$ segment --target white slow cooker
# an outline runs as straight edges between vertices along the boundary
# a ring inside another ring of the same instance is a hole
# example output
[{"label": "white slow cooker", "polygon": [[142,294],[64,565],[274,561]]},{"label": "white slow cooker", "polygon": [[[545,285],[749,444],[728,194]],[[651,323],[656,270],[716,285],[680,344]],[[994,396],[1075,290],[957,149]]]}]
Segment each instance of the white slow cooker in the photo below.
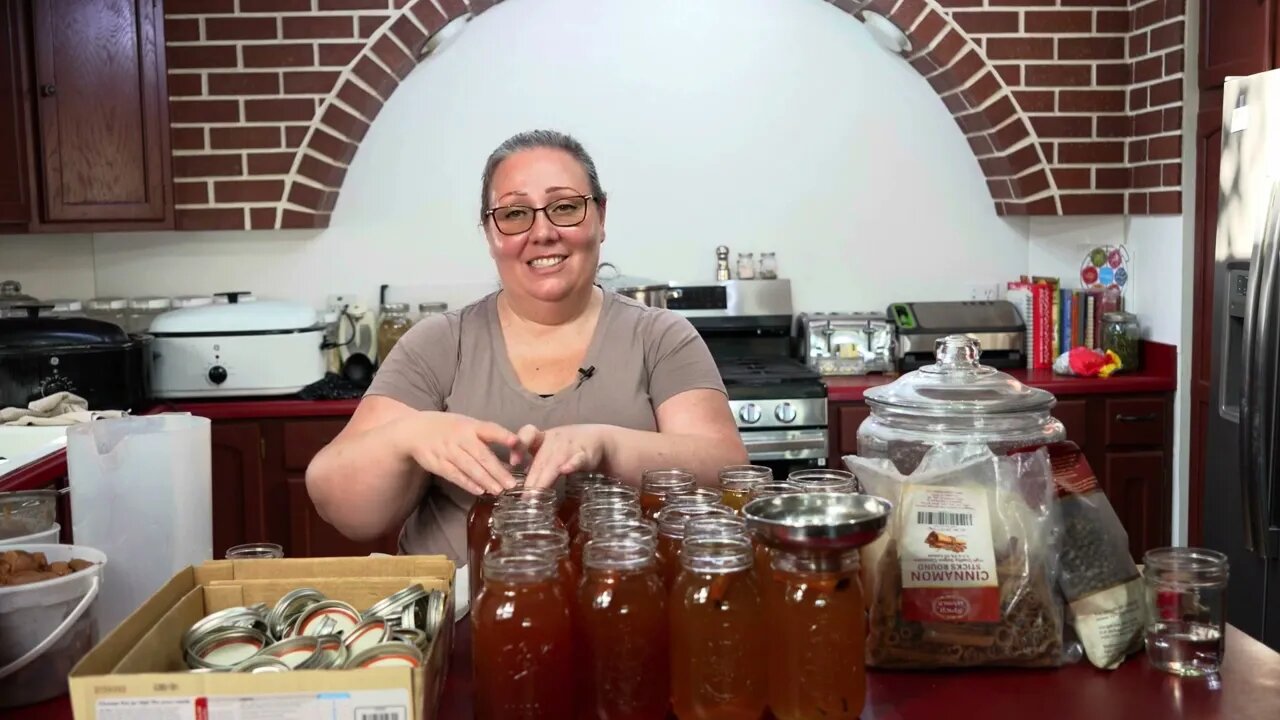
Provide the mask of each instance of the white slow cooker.
[{"label": "white slow cooker", "polygon": [[240,303],[237,293],[228,293],[228,303],[178,309],[161,314],[152,321],[149,333],[155,337],[152,394],[159,398],[183,398],[290,395],[323,378],[326,370],[323,353],[324,327],[313,308],[299,303],[265,299]]}]

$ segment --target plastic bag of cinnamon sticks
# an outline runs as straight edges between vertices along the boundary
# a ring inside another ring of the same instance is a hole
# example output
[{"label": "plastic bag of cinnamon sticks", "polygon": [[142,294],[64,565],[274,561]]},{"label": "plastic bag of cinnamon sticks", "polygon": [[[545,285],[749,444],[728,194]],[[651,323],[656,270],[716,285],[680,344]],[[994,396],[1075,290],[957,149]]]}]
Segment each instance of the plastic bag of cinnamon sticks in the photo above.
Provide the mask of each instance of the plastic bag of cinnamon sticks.
[{"label": "plastic bag of cinnamon sticks", "polygon": [[1054,667],[1064,663],[1063,611],[1056,591],[1059,523],[1048,454],[1042,451],[997,457],[985,445],[933,447],[909,476],[900,474],[891,461],[848,456],[843,459],[869,493],[889,499],[894,509],[883,537],[862,550],[863,579],[869,602],[868,665],[881,668]]}]

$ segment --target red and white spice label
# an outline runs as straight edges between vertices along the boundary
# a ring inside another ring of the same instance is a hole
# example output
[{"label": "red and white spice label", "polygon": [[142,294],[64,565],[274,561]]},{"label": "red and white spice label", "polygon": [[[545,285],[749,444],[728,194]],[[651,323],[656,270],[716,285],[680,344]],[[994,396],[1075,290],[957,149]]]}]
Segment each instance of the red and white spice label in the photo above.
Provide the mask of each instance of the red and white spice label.
[{"label": "red and white spice label", "polygon": [[901,504],[899,537],[903,593],[902,614],[905,620],[920,622],[999,622],[1001,618],[1000,594],[994,554],[990,514],[985,491],[975,488],[910,485],[904,487]]}]

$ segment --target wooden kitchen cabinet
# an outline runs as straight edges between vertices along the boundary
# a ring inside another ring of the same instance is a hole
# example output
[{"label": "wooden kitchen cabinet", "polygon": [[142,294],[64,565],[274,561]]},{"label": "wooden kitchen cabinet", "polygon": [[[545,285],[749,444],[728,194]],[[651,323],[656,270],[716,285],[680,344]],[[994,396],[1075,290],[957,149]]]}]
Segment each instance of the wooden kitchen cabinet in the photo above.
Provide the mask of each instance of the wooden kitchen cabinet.
[{"label": "wooden kitchen cabinet", "polygon": [[20,3],[8,2],[0,10],[0,232],[5,231],[4,226],[13,224],[24,225],[31,219],[31,205],[27,158],[28,141],[27,108],[24,100],[26,91],[25,33],[21,32],[23,21]]},{"label": "wooden kitchen cabinet", "polygon": [[162,5],[152,0],[11,0],[0,9],[0,223],[6,231],[56,232],[167,229],[173,226],[170,143]]},{"label": "wooden kitchen cabinet", "polygon": [[1276,0],[1201,0],[1200,31],[1199,82],[1202,89],[1221,86],[1227,76],[1255,74],[1273,67],[1273,48],[1276,47],[1273,36],[1276,8]]},{"label": "wooden kitchen cabinet", "polygon": [[[1147,549],[1169,545],[1172,483],[1172,398],[1164,393],[1127,395],[1099,395],[1059,398],[1052,415],[1063,423],[1068,439],[1080,447],[1129,535],[1131,551],[1137,561]],[[857,428],[870,413],[864,402],[832,402],[829,406],[829,467],[843,468],[842,455],[857,453]]]},{"label": "wooden kitchen cabinet", "polygon": [[287,557],[366,556],[372,552],[397,553],[398,531],[371,542],[356,542],[347,539],[320,517],[306,491],[305,470],[313,456],[339,433],[347,419],[343,418],[292,418],[213,421],[212,430],[214,553],[220,558],[229,546],[247,542],[273,542],[281,545]]}]

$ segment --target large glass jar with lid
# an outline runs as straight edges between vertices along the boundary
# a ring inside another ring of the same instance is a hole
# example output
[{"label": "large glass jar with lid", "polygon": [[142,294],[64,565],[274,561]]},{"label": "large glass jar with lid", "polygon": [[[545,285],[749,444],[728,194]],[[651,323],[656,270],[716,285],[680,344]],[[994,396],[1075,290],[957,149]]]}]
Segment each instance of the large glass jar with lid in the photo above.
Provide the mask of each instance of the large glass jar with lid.
[{"label": "large glass jar with lid", "polygon": [[412,327],[413,322],[409,317],[409,305],[405,303],[390,303],[382,305],[377,337],[378,358],[380,362],[384,361],[391,351],[395,344]]},{"label": "large glass jar with lid", "polygon": [[420,321],[434,315],[443,313],[447,311],[448,307],[447,303],[443,302],[423,302],[418,305],[419,314],[417,321]]},{"label": "large glass jar with lid", "polygon": [[936,341],[936,363],[905,374],[893,383],[867,390],[864,396],[872,413],[857,431],[859,456],[890,459],[903,474],[914,471],[927,451],[937,445],[987,444],[996,454],[1018,448],[1044,446],[1065,439],[1065,428],[1050,412],[1057,401],[1050,392],[1026,386],[1008,374],[980,364],[979,342],[965,335],[950,335]]}]

